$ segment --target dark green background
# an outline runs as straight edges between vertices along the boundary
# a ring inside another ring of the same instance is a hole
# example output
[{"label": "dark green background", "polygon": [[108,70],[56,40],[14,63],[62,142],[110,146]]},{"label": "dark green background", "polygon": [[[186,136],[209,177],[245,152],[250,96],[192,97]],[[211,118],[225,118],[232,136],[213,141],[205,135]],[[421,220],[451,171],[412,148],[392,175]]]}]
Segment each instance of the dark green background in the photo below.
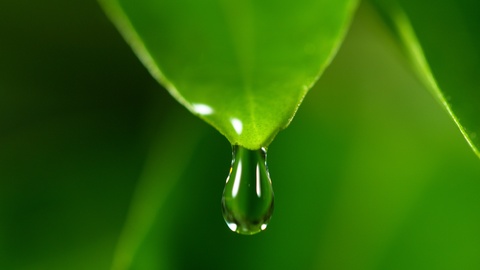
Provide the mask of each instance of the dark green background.
[{"label": "dark green background", "polygon": [[[448,116],[412,75],[397,49],[371,9],[363,5],[337,57],[317,85],[308,95],[290,127],[280,133],[269,149],[269,164],[276,197],[275,212],[268,230],[251,238],[230,233],[221,217],[220,199],[231,156],[227,140],[176,103],[148,74],[94,1],[52,1],[4,1],[0,3],[0,269],[109,269],[133,198],[148,198],[144,208],[157,214],[151,229],[135,254],[131,269],[480,269],[480,164]],[[134,195],[138,183],[144,187]],[[135,237],[135,230],[125,230]]]}]

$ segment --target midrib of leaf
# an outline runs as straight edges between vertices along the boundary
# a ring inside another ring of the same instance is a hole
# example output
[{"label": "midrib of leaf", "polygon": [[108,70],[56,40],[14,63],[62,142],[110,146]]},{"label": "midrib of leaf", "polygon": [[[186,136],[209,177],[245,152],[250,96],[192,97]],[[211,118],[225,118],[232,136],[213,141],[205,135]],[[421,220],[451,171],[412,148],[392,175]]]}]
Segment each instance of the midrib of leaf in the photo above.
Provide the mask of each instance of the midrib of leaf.
[{"label": "midrib of leaf", "polygon": [[459,129],[461,133],[471,148],[478,157],[480,157],[480,150],[475,146],[468,133],[463,126],[458,118],[452,110],[450,105],[439,87],[437,82],[425,57],[422,47],[408,18],[401,8],[391,2],[392,8],[381,6],[389,12],[391,19],[395,22],[393,26],[404,43],[406,51],[413,65],[413,67],[420,75],[421,73],[420,79],[427,87],[432,94],[445,109]]},{"label": "midrib of leaf", "polygon": [[[242,89],[246,103],[245,108],[247,109],[251,125],[256,135],[259,131],[255,115],[255,104],[252,91],[252,71],[254,70],[255,62],[254,58],[255,52],[254,48],[255,44],[254,35],[254,15],[250,0],[245,0],[239,5],[233,5],[234,2],[227,0],[221,0],[220,3],[221,4],[225,14],[225,20],[229,29],[229,34],[232,41],[232,46],[235,57],[236,58],[243,81],[243,85]],[[239,17],[245,18],[242,21],[238,20]],[[244,16],[235,15],[240,14]]]}]

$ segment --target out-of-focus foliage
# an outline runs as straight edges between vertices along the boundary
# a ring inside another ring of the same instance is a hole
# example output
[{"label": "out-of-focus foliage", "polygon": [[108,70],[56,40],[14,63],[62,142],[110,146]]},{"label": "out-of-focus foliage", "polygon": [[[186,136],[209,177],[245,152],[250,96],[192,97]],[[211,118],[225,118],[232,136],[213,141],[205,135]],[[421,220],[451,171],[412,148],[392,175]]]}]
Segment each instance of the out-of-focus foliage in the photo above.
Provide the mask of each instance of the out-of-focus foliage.
[{"label": "out-of-focus foliage", "polygon": [[410,59],[416,72],[438,100],[446,109],[457,125],[474,152],[480,157],[480,87],[479,71],[480,67],[480,2],[469,0],[450,0],[440,1],[428,0],[424,1],[406,0],[373,0],[381,12],[384,18],[404,47],[405,53]]},{"label": "out-of-focus foliage", "polygon": [[131,263],[131,269],[480,269],[480,264],[480,169],[478,159],[471,152],[449,117],[400,60],[402,56],[372,10],[362,7],[345,42],[331,66],[306,98],[291,126],[277,137],[269,149],[269,165],[276,196],[276,211],[267,230],[251,238],[229,232],[221,216],[220,199],[231,158],[230,145],[222,136],[177,104],[148,74],[93,1],[52,1],[47,2],[5,1],[0,4],[1,25],[0,60],[0,269],[100,269],[110,269],[116,257],[118,269]]},{"label": "out-of-focus foliage", "polygon": [[162,1],[140,0],[100,0],[113,21],[153,75],[171,92],[174,97],[193,113],[198,115],[227,137],[230,142],[253,150],[268,146],[278,132],[289,124],[305,95],[329,63],[341,44],[356,6],[357,0],[315,0],[287,1],[265,0],[261,1],[243,0],[166,0]]}]

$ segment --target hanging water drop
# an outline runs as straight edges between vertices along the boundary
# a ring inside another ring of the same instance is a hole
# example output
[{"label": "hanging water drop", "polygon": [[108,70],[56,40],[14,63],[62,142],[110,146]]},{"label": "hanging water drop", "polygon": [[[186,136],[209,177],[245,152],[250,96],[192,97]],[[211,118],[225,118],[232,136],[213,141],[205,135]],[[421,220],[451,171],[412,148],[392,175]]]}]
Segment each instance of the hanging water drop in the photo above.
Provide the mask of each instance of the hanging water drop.
[{"label": "hanging water drop", "polygon": [[227,178],[222,198],[222,212],[226,223],[231,230],[240,234],[251,235],[259,232],[265,230],[272,215],[274,206],[274,197],[273,190],[266,160],[266,149],[262,148],[258,150],[249,150],[241,146],[233,145],[232,162],[230,172]]}]

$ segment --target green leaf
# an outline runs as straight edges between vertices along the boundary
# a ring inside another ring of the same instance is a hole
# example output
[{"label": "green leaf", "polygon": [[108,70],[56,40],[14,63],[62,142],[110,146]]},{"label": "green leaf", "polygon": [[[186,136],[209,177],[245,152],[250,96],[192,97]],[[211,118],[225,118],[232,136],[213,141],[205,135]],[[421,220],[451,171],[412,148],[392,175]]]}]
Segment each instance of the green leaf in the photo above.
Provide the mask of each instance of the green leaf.
[{"label": "green leaf", "polygon": [[157,80],[161,82],[177,100],[192,112],[211,124],[233,144],[238,144],[250,149],[256,149],[269,144],[278,131],[288,126],[303,98],[332,59],[344,36],[358,0],[311,0],[281,1],[265,0],[261,1],[243,0],[100,0],[106,11],[142,61]]},{"label": "green leaf", "polygon": [[417,1],[413,0],[373,0],[403,46],[415,69],[421,79],[450,115],[475,153],[480,157],[480,59],[480,2],[468,0],[444,0],[440,1],[430,0]]}]

